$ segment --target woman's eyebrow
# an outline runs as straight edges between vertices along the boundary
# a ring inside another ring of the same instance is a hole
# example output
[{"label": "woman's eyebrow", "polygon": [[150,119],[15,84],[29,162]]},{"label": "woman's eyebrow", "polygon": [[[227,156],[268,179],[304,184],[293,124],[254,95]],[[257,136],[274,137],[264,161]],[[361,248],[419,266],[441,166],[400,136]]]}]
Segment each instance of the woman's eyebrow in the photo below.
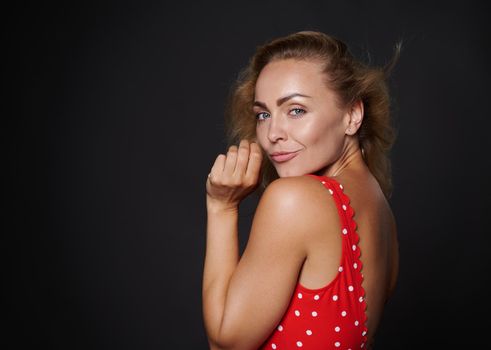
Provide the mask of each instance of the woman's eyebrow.
[{"label": "woman's eyebrow", "polygon": [[[311,98],[311,96],[304,95],[299,93],[293,93],[291,94],[278,99],[277,101],[277,105],[278,107],[282,105],[285,102],[292,98],[297,96]],[[253,107],[254,106],[258,106],[263,108],[267,108],[266,104],[263,102],[258,101],[254,101]]]}]

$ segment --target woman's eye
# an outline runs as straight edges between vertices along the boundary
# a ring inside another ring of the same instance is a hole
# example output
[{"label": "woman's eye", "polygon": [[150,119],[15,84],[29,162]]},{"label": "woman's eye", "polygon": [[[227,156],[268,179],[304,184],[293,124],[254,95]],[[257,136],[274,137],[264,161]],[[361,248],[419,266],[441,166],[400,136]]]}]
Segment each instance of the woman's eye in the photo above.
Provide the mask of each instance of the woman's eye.
[{"label": "woman's eye", "polygon": [[290,111],[295,113],[293,114],[296,116],[297,116],[301,114],[304,114],[305,112],[305,110],[300,108],[294,108]]},{"label": "woman's eye", "polygon": [[256,118],[258,121],[262,121],[267,117],[267,113],[263,112],[259,113],[256,114]]}]

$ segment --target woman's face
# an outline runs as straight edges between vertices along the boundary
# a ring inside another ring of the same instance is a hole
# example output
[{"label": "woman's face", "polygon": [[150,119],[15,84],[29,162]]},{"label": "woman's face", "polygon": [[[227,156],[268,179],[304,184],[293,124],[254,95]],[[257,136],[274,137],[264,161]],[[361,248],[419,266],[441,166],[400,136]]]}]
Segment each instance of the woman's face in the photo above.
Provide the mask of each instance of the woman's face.
[{"label": "woman's face", "polygon": [[255,88],[254,113],[256,117],[256,132],[257,140],[276,169],[277,173],[281,177],[299,176],[315,172],[334,163],[341,156],[345,140],[346,130],[349,125],[349,114],[337,107],[334,93],[326,87],[320,63],[287,59],[272,62],[266,65],[260,73]]}]

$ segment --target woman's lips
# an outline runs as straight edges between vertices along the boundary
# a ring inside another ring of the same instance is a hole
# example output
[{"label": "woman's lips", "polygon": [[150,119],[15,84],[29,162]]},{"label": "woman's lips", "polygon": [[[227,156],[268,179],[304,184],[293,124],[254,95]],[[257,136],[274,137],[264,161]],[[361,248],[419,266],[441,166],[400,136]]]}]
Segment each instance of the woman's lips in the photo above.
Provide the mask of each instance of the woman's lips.
[{"label": "woman's lips", "polygon": [[285,162],[295,157],[298,153],[298,150],[297,152],[293,152],[281,154],[272,154],[271,157],[274,161],[279,163],[281,162]]}]

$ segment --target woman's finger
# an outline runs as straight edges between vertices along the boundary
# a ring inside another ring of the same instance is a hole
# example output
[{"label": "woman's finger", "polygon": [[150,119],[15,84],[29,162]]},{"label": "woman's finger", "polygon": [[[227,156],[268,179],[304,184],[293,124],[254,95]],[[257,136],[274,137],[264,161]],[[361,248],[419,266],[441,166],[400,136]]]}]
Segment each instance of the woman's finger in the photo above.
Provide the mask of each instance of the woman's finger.
[{"label": "woman's finger", "polygon": [[248,162],[249,162],[249,157],[250,149],[248,140],[244,139],[242,139],[239,145],[236,166],[234,171],[234,175],[242,179],[245,176]]},{"label": "woman's finger", "polygon": [[249,160],[246,172],[246,177],[250,179],[255,183],[258,181],[261,166],[262,162],[262,152],[260,146],[255,142],[251,142],[250,147],[250,151]]},{"label": "woman's finger", "polygon": [[224,169],[224,175],[227,177],[231,177],[233,174],[236,165],[238,149],[236,145],[233,145],[229,147],[226,157]]},{"label": "woman's finger", "polygon": [[213,165],[209,175],[209,179],[210,181],[214,178],[216,179],[220,177],[223,172],[224,169],[226,156],[223,154],[219,154],[216,159]]}]

